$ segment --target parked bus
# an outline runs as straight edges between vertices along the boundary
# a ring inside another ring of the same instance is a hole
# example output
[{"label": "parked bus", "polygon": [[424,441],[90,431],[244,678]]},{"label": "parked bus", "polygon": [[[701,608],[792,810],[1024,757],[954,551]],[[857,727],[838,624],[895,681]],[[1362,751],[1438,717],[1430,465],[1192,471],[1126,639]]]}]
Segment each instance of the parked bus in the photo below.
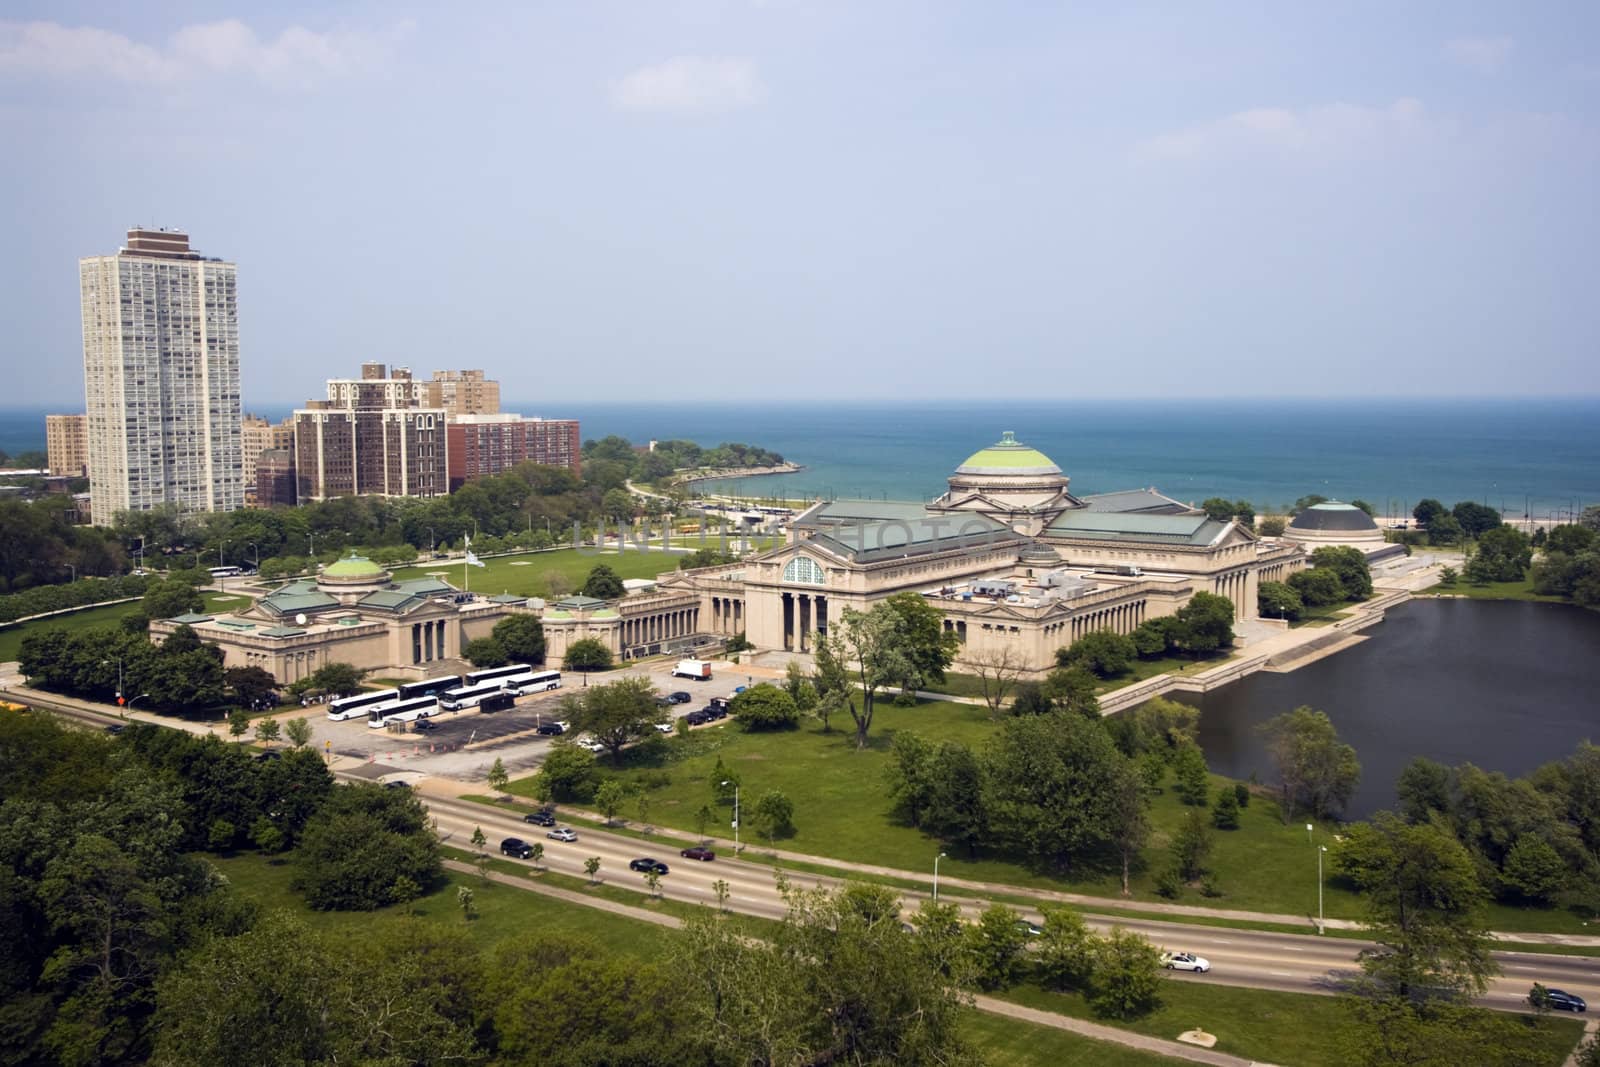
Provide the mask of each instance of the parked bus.
[{"label": "parked bus", "polygon": [[486,698],[506,691],[506,687],[501,680],[494,680],[476,685],[464,685],[447,691],[438,698],[439,706],[445,710],[454,711],[477,706]]},{"label": "parked bus", "polygon": [[242,576],[244,572],[239,566],[220,566],[218,567],[209,568],[209,572],[212,578],[218,579]]},{"label": "parked bus", "polygon": [[328,716],[331,720],[342,721],[354,718],[367,717],[372,711],[399,701],[399,692],[395,688],[371,692],[365,692],[333,701],[328,706]]},{"label": "parked bus", "polygon": [[427,696],[437,697],[449,690],[462,685],[462,678],[458,675],[449,675],[400,685],[398,689],[399,699],[404,700]]},{"label": "parked bus", "polygon": [[420,697],[373,709],[369,716],[368,727],[373,728],[382,728],[392,723],[413,721],[433,716],[439,710],[439,701],[433,697]]},{"label": "parked bus", "polygon": [[505,688],[520,688],[534,674],[534,670],[529,664],[509,664],[504,666],[479,670],[467,674],[460,683],[461,687],[473,687],[494,682]]},{"label": "parked bus", "polygon": [[561,675],[559,671],[551,670],[533,672],[527,679],[518,683],[514,686],[508,685],[508,689],[512,689],[520,695],[557,689],[561,687]]}]

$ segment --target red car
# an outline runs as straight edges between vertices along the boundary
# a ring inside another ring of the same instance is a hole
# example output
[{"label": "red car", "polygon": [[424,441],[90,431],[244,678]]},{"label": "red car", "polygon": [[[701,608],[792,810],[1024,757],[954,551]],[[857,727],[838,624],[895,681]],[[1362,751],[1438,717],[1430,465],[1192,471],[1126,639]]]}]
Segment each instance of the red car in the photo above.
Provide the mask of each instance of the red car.
[{"label": "red car", "polygon": [[699,846],[682,849],[680,854],[683,858],[701,861],[711,861],[715,859],[715,853],[712,849]]}]

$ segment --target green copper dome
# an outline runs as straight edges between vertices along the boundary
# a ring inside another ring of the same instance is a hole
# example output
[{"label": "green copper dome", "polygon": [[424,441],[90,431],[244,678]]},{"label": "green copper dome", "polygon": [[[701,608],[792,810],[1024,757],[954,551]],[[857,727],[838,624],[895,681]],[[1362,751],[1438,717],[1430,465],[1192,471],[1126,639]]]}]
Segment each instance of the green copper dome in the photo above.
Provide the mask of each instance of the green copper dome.
[{"label": "green copper dome", "polygon": [[326,566],[322,572],[323,578],[330,578],[348,580],[371,579],[375,580],[387,577],[387,572],[379,565],[364,557],[352,555]]},{"label": "green copper dome", "polygon": [[1008,430],[1003,433],[1000,441],[971,455],[957,470],[958,475],[1008,475],[1017,476],[1040,475],[1059,475],[1062,471],[1047,455],[1016,441],[1013,432]]}]

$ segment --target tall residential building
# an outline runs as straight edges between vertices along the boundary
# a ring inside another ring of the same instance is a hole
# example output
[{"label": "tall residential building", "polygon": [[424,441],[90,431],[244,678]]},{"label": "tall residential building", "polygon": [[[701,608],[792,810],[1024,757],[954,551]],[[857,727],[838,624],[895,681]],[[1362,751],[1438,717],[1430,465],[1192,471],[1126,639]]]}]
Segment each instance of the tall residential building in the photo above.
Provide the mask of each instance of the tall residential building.
[{"label": "tall residential building", "polygon": [[575,474],[580,473],[581,447],[579,424],[576,420],[551,420],[523,417],[518,413],[453,416],[447,427],[449,484],[452,491],[468,480],[505,471],[522,462],[530,461],[544,465],[567,467]]},{"label": "tall residential building", "polygon": [[293,450],[286,448],[271,448],[261,452],[256,471],[256,503],[258,507],[267,508],[283,505],[294,506],[297,502],[295,467]]},{"label": "tall residential building", "polygon": [[87,417],[83,414],[46,415],[46,424],[48,467],[51,475],[74,477],[83,477],[87,472]]},{"label": "tall residential building", "polygon": [[444,409],[450,419],[463,415],[495,414],[500,412],[500,382],[486,379],[483,369],[470,370],[435,370],[431,380],[421,383],[424,389],[423,402],[426,406]]},{"label": "tall residential building", "polygon": [[79,260],[84,355],[88,466],[92,497],[92,521],[99,526],[111,523],[118,512],[148,510],[167,504],[191,511],[227,511],[243,506],[245,481],[242,463],[236,264],[200,256],[181,232],[135,228],[127,232],[127,244],[115,254]]},{"label": "tall residential building", "polygon": [[241,424],[241,444],[242,466],[246,487],[255,486],[257,483],[256,472],[261,453],[273,447],[273,424],[266,418],[247,414],[243,416]]},{"label": "tall residential building", "polygon": [[294,463],[298,502],[304,503],[346,495],[433,496],[448,493],[444,410],[421,406],[419,385],[403,367],[388,374],[382,364],[363,364],[361,379],[329,379],[327,401],[310,401],[305,408],[295,410]]}]

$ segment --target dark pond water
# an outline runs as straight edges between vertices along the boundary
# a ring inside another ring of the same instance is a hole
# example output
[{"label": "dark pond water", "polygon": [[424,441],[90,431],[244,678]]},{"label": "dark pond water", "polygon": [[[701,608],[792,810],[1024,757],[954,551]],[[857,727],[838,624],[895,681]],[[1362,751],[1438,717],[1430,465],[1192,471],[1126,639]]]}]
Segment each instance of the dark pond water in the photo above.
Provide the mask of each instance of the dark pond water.
[{"label": "dark pond water", "polygon": [[1419,599],[1389,611],[1385,622],[1366,631],[1367,641],[1288,674],[1258,673],[1214,692],[1187,699],[1201,707],[1200,741],[1213,770],[1230,776],[1271,778],[1271,766],[1256,725],[1303,704],[1326,711],[1342,739],[1355,747],[1364,775],[1347,814],[1360,817],[1393,805],[1395,777],[1412,757],[1424,756],[1449,764],[1468,762],[1515,776],[1572,752],[1581,739],[1600,740],[1600,614],[1564,605]]}]

